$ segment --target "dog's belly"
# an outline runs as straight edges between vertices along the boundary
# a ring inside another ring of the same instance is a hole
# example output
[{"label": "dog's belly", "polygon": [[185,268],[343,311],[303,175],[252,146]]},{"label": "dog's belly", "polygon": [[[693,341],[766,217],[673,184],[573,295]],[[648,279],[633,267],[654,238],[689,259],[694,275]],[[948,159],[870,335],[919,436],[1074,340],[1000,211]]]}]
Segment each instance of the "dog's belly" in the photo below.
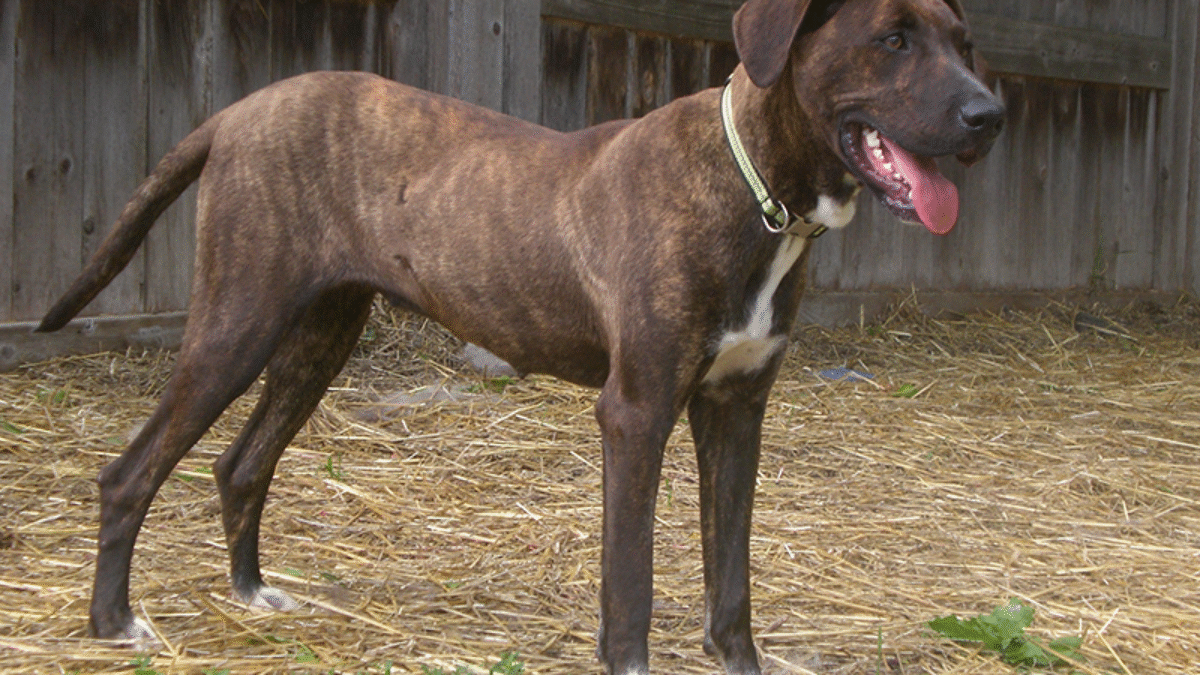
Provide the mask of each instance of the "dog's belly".
[{"label": "dog's belly", "polygon": [[775,310],[773,299],[780,284],[802,254],[808,242],[804,237],[784,236],[781,241],[762,285],[750,302],[749,317],[745,325],[739,329],[726,331],[719,341],[715,358],[704,378],[704,383],[714,383],[735,374],[756,372],[766,366],[775,353],[785,345],[787,338],[784,334],[771,334]]}]

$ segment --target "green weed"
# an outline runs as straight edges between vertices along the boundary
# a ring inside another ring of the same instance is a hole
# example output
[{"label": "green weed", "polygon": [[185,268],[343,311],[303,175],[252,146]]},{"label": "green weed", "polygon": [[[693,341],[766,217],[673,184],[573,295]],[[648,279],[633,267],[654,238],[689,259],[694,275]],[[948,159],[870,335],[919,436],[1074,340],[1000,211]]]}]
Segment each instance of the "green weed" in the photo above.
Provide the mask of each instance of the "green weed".
[{"label": "green weed", "polygon": [[340,482],[344,482],[345,473],[342,467],[342,453],[336,453],[336,466],[335,463],[335,455],[331,454],[327,458],[324,469],[328,476],[332,479]]},{"label": "green weed", "polygon": [[1066,659],[1083,660],[1078,650],[1082,642],[1081,637],[1066,637],[1057,639],[1044,646],[1025,634],[1025,629],[1031,625],[1035,610],[1013,597],[1007,605],[997,608],[989,615],[981,615],[965,621],[954,615],[945,616],[928,622],[928,626],[939,633],[955,641],[981,642],[986,649],[998,652],[1006,663],[1021,667],[1050,667],[1068,664]]}]

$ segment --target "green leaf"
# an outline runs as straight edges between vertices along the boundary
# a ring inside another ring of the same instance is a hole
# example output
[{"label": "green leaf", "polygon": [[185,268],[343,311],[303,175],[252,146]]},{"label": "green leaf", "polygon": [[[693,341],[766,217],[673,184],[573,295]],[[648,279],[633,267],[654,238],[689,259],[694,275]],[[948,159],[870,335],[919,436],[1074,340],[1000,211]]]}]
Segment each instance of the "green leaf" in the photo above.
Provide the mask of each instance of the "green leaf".
[{"label": "green leaf", "polygon": [[919,390],[917,386],[913,384],[903,384],[893,395],[893,397],[911,398],[915,397]]},{"label": "green leaf", "polygon": [[0,428],[8,432],[15,434],[20,434],[25,433],[20,428],[6,421],[0,421]]},{"label": "green leaf", "polygon": [[927,622],[928,626],[939,633],[953,640],[985,642],[988,638],[987,634],[978,628],[975,619],[965,623],[955,615],[950,615]]},{"label": "green leaf", "polygon": [[1059,655],[1074,659],[1081,658],[1077,651],[1083,640],[1078,637],[1064,637],[1051,642],[1048,651],[1026,636],[1024,630],[1032,624],[1034,609],[1014,598],[988,615],[983,615],[964,621],[953,615],[936,619],[926,623],[929,627],[953,640],[981,642],[985,648],[999,653],[1006,662],[1019,666],[1053,666],[1066,663]]}]

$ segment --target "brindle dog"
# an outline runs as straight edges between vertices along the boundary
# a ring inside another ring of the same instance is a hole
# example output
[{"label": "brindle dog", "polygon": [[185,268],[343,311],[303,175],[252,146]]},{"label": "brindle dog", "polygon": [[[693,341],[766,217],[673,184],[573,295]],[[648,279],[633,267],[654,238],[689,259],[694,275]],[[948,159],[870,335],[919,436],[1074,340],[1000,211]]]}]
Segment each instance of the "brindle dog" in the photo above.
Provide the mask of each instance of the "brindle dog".
[{"label": "brindle dog", "polygon": [[[731,674],[760,673],[750,628],[749,531],[764,409],[802,293],[810,234],[847,224],[863,184],[899,217],[944,234],[957,220],[958,195],[931,158],[955,154],[967,164],[984,154],[1000,130],[1005,109],[974,73],[971,43],[959,0],[750,0],[734,16],[733,30],[742,64],[728,83],[727,130],[722,117],[722,88],[701,92],[646,115],[565,134],[363,73],[314,73],[275,83],[216,114],[169,153],[133,195],[104,244],[38,330],[60,329],[125,266],[161,211],[199,177],[196,264],[188,325],[174,372],[153,415],[126,451],[100,473],[101,517],[90,629],[96,636],[136,641],[152,635],[130,612],[128,582],[134,541],[156,491],[180,459],[226,407],[266,370],[262,396],[240,436],[214,464],[236,595],[254,605],[286,609],[295,603],[263,583],[257,558],[260,515],[277,460],[346,361],[377,293],[496,353],[517,368],[602,388],[595,410],[603,438],[603,540],[599,654],[609,673],[648,673],[653,517],[664,443],[685,408],[693,433],[699,466],[706,611],[705,647]],[[747,186],[758,177],[767,199]],[[744,169],[735,158],[734,146],[744,148]]]}]

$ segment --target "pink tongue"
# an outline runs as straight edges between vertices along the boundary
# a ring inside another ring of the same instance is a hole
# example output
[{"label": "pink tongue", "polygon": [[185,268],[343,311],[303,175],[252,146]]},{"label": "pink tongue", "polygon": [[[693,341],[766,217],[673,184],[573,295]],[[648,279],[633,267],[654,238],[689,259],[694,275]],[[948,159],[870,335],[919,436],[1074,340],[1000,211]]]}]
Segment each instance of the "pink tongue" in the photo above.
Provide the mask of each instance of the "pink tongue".
[{"label": "pink tongue", "polygon": [[891,154],[894,165],[911,187],[912,202],[919,218],[930,232],[940,235],[947,234],[956,224],[959,207],[959,199],[956,186],[941,174],[932,158],[915,156],[881,135],[880,139]]}]

